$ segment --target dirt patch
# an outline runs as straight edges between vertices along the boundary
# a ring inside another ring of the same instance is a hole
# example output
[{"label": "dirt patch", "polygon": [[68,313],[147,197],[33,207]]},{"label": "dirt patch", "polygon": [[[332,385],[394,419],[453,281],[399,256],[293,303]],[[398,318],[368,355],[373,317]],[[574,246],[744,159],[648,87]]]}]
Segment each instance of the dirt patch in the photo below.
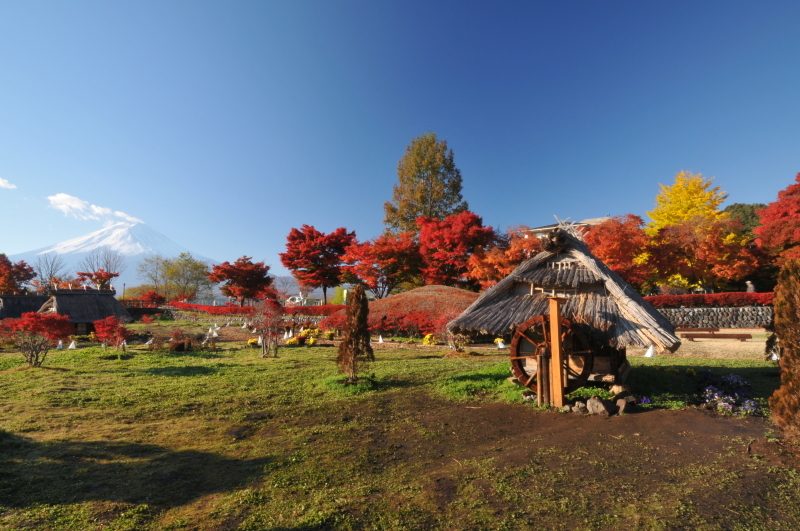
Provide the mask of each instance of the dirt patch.
[{"label": "dirt patch", "polygon": [[[697,339],[693,341],[683,339],[679,348],[674,354],[669,355],[673,357],[698,358],[747,359],[764,359],[764,352],[766,340],[769,335],[763,328],[754,328],[752,329],[720,329],[720,334],[727,333],[734,334],[751,334],[752,338],[743,342],[735,339]],[[627,356],[643,356],[647,349],[632,347],[627,349]],[[678,337],[683,333],[677,332]]]}]

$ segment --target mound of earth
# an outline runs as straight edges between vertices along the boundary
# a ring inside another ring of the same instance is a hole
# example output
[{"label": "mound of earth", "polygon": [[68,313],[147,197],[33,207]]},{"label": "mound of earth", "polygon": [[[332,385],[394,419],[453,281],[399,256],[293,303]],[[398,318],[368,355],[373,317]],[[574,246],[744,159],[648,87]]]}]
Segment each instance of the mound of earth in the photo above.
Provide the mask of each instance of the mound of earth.
[{"label": "mound of earth", "polygon": [[[438,285],[431,285],[418,288],[369,303],[369,324],[371,328],[379,328],[405,330],[414,327],[425,333],[437,328],[456,317],[478,298],[478,293],[457,288]],[[321,326],[331,328],[340,328],[344,323],[346,316],[346,310],[339,310],[324,321]]]}]

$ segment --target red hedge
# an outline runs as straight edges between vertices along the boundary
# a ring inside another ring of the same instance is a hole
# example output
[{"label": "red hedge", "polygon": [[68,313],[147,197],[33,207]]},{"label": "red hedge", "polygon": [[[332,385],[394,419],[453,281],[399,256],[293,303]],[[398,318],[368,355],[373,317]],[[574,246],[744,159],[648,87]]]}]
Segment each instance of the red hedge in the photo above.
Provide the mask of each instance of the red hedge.
[{"label": "red hedge", "polygon": [[772,305],[773,292],[761,293],[733,292],[724,292],[726,293],[704,294],[662,295],[644,297],[648,302],[655,307],[669,308],[686,307],[721,306],[740,306],[763,305]]},{"label": "red hedge", "polygon": [[[169,304],[177,309],[203,312],[212,315],[229,315],[242,314],[246,315],[251,313],[253,308],[249,306],[242,307],[229,305],[221,306],[199,305],[174,301]],[[309,316],[328,316],[346,307],[343,305],[323,305],[319,306],[307,306],[287,307],[283,308],[286,315],[293,315],[296,311],[298,315]]]}]

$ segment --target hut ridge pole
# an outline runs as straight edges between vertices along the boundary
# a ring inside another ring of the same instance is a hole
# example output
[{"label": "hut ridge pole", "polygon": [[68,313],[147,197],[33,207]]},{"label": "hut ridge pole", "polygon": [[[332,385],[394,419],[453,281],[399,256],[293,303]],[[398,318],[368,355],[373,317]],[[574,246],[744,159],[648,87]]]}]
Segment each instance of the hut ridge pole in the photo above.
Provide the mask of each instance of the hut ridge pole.
[{"label": "hut ridge pole", "polygon": [[564,379],[562,346],[561,343],[560,304],[566,300],[555,297],[548,297],[550,302],[550,326],[551,354],[550,377],[551,381],[550,392],[552,405],[556,407],[564,407],[564,392],[565,384]]}]

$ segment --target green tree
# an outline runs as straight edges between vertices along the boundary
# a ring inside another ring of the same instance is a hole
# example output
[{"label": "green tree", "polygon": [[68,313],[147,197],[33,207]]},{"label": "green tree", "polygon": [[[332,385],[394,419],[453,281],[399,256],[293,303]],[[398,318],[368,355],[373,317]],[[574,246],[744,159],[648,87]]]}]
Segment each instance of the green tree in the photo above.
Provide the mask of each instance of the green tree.
[{"label": "green tree", "polygon": [[398,183],[393,190],[393,201],[384,203],[385,217],[384,222],[389,232],[398,233],[407,232],[418,233],[419,229],[415,220],[421,216],[439,220],[468,210],[468,203],[462,199],[462,176],[454,162],[453,151],[448,149],[446,140],[439,141],[435,133],[431,132],[414,138],[398,164]]},{"label": "green tree", "polygon": [[211,294],[212,284],[208,279],[207,272],[208,265],[204,262],[194,259],[190,253],[181,253],[177,258],[167,261],[165,276],[168,284],[174,288],[174,292],[179,296],[193,296],[197,298],[202,298]]},{"label": "green tree", "polygon": [[701,174],[693,174],[686,171],[682,171],[676,174],[674,184],[670,186],[660,185],[661,191],[656,197],[656,207],[646,214],[653,220],[648,224],[646,231],[652,237],[661,229],[667,226],[679,225],[693,218],[697,219],[704,218],[715,221],[727,215],[719,210],[719,205],[727,198],[727,194],[720,190],[720,185],[712,188],[713,178],[704,179]]},{"label": "green tree", "polygon": [[752,234],[753,229],[761,225],[760,217],[755,212],[766,207],[767,205],[759,203],[751,204],[735,203],[725,207],[722,211],[729,215],[732,219],[739,219],[745,231]]}]

